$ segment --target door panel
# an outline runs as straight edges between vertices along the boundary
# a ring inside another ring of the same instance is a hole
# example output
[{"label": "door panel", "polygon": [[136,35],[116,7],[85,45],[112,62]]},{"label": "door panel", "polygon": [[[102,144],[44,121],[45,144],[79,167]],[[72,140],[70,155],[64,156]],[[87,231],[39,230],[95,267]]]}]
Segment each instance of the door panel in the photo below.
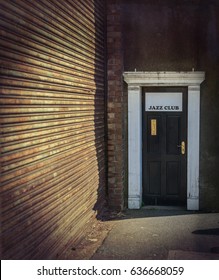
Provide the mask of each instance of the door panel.
[{"label": "door panel", "polygon": [[173,162],[167,162],[166,167],[166,185],[167,195],[179,195],[180,177],[180,163],[177,161]]},{"label": "door panel", "polygon": [[[143,130],[142,128],[143,142],[143,200],[145,204],[158,204],[162,205],[171,204],[186,204],[186,192],[187,188],[186,184],[187,178],[186,179],[187,158],[186,153],[182,155],[180,146],[182,141],[187,142],[187,88],[183,87],[154,87],[152,88],[144,88],[142,104],[143,108]],[[146,99],[147,91],[150,95],[148,99],[151,103],[156,102],[156,98],[151,97],[155,91],[155,96],[159,97],[159,107],[152,104],[148,105]],[[172,97],[177,96],[178,101],[180,95],[182,99],[181,106],[175,106]],[[171,107],[167,105],[162,106],[162,102],[166,102],[170,99]],[[168,98],[165,99],[165,95],[166,91]],[[181,94],[173,94],[171,93],[183,93]],[[177,112],[177,108],[181,108]],[[165,111],[166,107],[169,109]]]},{"label": "door panel", "polygon": [[166,150],[167,154],[178,155],[180,151],[179,150],[178,146],[180,142],[180,116],[173,116],[167,115],[166,118]]},{"label": "door panel", "polygon": [[148,180],[148,192],[152,195],[159,195],[161,191],[161,163],[160,161],[158,162],[149,162],[148,167],[148,175],[149,173]]},{"label": "door panel", "polygon": [[[161,134],[161,116],[156,115],[150,116],[152,115],[148,115],[147,122],[147,126],[149,131],[148,131],[147,135],[148,138],[147,143],[148,147],[147,149],[149,154],[159,154],[161,151]],[[152,122],[154,121],[156,122],[156,134],[158,135],[152,135]],[[159,134],[157,134],[158,130],[159,132]]]}]

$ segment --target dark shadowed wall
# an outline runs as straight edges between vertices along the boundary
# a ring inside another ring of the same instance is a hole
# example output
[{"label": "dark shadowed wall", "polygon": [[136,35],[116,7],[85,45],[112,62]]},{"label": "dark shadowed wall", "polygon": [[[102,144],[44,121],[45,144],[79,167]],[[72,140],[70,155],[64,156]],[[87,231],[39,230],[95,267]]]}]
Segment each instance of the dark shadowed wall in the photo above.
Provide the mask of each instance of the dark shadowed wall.
[{"label": "dark shadowed wall", "polygon": [[206,71],[206,79],[201,88],[201,136],[200,159],[200,205],[202,209],[214,210],[219,209],[219,174],[218,169],[219,159],[219,127],[218,123],[219,117],[219,80],[218,76],[219,70],[219,2],[206,0],[152,0],[122,0],[124,48],[124,71],[158,71],[190,71],[194,68],[195,71]]}]

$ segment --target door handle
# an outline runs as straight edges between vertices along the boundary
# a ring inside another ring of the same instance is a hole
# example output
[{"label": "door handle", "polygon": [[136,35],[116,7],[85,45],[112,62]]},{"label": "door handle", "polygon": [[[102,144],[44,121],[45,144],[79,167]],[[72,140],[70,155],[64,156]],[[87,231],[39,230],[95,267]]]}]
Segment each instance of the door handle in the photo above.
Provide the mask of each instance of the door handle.
[{"label": "door handle", "polygon": [[177,145],[177,147],[181,148],[181,154],[184,155],[185,153],[185,141],[183,141],[182,140],[181,145]]}]

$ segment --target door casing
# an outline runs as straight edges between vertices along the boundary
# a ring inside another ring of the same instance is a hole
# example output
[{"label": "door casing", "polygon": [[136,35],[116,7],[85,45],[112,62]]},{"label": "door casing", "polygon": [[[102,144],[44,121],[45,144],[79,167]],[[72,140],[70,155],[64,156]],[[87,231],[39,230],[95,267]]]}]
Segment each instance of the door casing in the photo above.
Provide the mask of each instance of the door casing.
[{"label": "door casing", "polygon": [[188,105],[187,128],[188,132],[187,151],[188,155],[187,166],[187,210],[199,210],[199,156],[200,122],[200,86],[205,78],[205,72],[189,72],[124,72],[124,79],[128,86],[128,209],[139,209],[142,205],[142,87],[153,86],[184,86],[188,88]]}]

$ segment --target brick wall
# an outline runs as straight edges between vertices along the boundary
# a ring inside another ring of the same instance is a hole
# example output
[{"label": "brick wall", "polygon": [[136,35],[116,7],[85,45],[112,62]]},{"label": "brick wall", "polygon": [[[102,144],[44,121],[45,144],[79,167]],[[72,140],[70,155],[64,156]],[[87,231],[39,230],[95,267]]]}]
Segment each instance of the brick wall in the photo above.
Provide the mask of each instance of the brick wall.
[{"label": "brick wall", "polygon": [[122,210],[124,206],[125,164],[126,164],[125,155],[124,126],[125,126],[124,109],[124,103],[125,103],[123,91],[123,51],[121,15],[121,4],[119,0],[109,0],[107,4],[107,45],[108,49],[107,60],[108,96],[107,107],[108,129],[108,190],[109,206],[114,209],[118,210]]}]

